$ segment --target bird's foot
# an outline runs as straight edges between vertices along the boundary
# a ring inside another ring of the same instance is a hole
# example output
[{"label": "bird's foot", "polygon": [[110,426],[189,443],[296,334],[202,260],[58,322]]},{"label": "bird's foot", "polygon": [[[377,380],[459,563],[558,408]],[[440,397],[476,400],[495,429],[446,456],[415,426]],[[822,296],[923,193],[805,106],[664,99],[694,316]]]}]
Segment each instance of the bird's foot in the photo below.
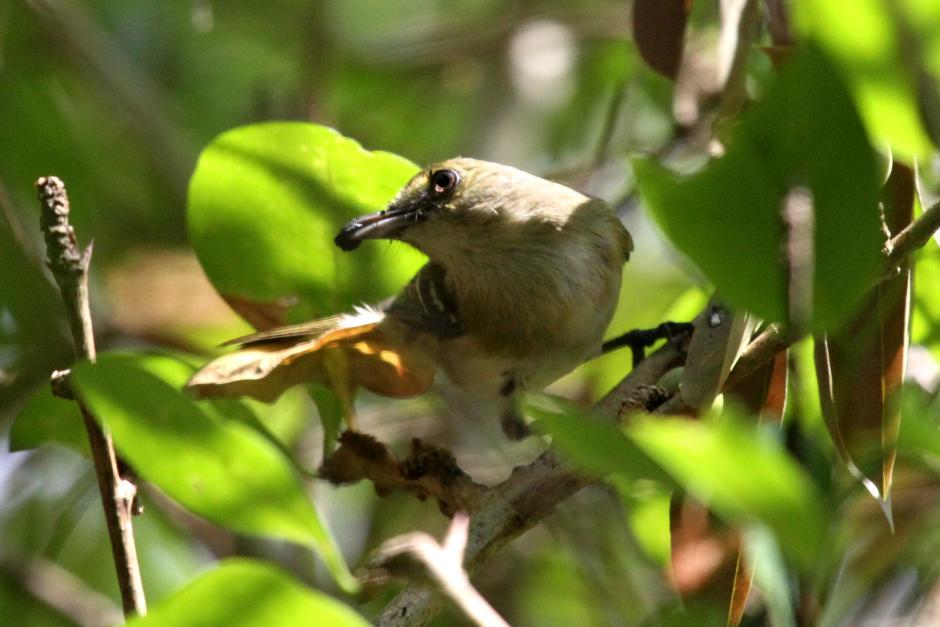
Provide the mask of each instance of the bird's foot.
[{"label": "bird's foot", "polygon": [[501,425],[503,432],[507,438],[513,441],[520,441],[533,434],[531,429],[521,416],[513,410],[504,413],[501,419]]},{"label": "bird's foot", "polygon": [[632,330],[622,335],[604,342],[602,346],[602,355],[625,346],[629,346],[632,354],[634,368],[645,356],[645,349],[653,345],[660,340],[670,341],[679,338],[690,337],[694,329],[694,324],[690,322],[684,322],[680,323],[667,321],[651,329],[638,329]]}]

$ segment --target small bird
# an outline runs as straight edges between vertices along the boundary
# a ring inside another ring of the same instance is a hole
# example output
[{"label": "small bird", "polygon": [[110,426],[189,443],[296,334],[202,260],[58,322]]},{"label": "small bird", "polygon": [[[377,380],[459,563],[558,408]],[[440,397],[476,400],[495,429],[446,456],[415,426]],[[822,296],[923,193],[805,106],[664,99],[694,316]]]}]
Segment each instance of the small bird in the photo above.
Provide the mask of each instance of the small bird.
[{"label": "small bird", "polygon": [[566,187],[505,165],[467,158],[456,158],[433,165],[414,176],[384,210],[351,220],[335,238],[335,244],[349,252],[369,238],[401,241],[423,252],[429,260],[398,295],[379,305],[310,322],[264,331],[228,342],[241,346],[238,351],[215,359],[194,375],[187,386],[199,396],[246,395],[272,402],[290,385],[312,381],[325,382],[338,392],[349,420],[353,419],[352,397],[359,386],[387,396],[404,397],[425,393],[439,372],[461,407],[501,419],[504,431],[515,440],[528,432],[518,413],[517,400],[522,391],[538,391],[601,351],[603,336],[617,306],[623,266],[634,247],[631,236],[606,203]]}]

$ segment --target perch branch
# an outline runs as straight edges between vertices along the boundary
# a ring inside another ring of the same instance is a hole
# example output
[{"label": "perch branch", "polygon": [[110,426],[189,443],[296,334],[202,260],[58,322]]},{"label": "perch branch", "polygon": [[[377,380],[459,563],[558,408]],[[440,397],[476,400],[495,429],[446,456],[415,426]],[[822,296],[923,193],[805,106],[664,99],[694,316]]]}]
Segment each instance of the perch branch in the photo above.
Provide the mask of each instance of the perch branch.
[{"label": "perch branch", "polygon": [[888,241],[886,248],[885,268],[889,276],[894,274],[908,256],[924,245],[940,227],[940,202],[937,202],[925,211],[915,220]]},{"label": "perch branch", "polygon": [[[88,272],[92,251],[91,244],[83,251],[79,249],[75,232],[69,222],[70,207],[65,186],[58,177],[42,177],[36,182],[41,206],[40,226],[46,242],[48,265],[58,286],[64,303],[78,358],[95,361],[96,352],[88,298]],[[132,509],[137,487],[131,482],[121,477],[111,437],[96,421],[84,403],[76,399],[82,415],[89,441],[105,515],[125,615],[146,614],[146,604],[133,534]],[[58,381],[57,389],[61,393],[65,387]]]},{"label": "perch branch", "polygon": [[[548,450],[527,466],[517,467],[506,481],[489,489],[479,497],[478,506],[470,519],[469,537],[464,557],[464,567],[471,576],[480,570],[494,553],[543,519],[560,503],[597,479],[583,474]],[[627,377],[595,406],[595,413],[606,420],[617,421],[624,402],[646,386],[654,385],[664,373],[681,363],[684,355],[677,342],[670,342],[653,353],[632,370]],[[441,595],[431,586],[414,584],[407,587],[390,602],[376,620],[376,625],[383,627],[398,627],[424,625],[436,615],[443,603]]]}]

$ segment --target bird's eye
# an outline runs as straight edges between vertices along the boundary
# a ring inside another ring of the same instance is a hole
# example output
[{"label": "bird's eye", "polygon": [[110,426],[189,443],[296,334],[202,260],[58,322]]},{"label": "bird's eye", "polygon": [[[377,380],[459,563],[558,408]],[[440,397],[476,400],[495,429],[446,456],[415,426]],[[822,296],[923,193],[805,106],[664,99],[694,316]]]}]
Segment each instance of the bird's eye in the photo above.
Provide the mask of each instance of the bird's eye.
[{"label": "bird's eye", "polygon": [[432,173],[430,179],[432,193],[437,196],[440,196],[451,192],[459,181],[459,175],[454,170],[444,169]]}]

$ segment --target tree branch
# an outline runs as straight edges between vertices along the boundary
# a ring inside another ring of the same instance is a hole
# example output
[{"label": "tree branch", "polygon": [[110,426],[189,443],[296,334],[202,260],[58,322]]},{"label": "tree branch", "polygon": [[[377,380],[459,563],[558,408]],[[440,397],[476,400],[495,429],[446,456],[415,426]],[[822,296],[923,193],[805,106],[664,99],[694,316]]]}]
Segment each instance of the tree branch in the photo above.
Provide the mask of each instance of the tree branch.
[{"label": "tree branch", "polygon": [[[453,601],[470,620],[480,627],[508,627],[508,623],[497,613],[472,585],[463,565],[464,554],[468,540],[469,518],[465,512],[459,512],[454,518],[443,543],[439,544],[428,534],[421,532],[412,533],[390,539],[380,546],[369,566],[380,574],[379,580],[392,576],[429,576],[444,594]],[[418,561],[419,573],[414,572],[414,561]]]},{"label": "tree branch", "polygon": [[[583,474],[548,450],[527,466],[517,467],[506,481],[487,490],[480,498],[477,509],[471,517],[468,543],[464,557],[464,567],[471,576],[480,570],[494,553],[551,513],[557,505],[597,479]],[[607,420],[617,421],[623,403],[642,387],[655,384],[664,373],[681,363],[684,354],[675,342],[670,342],[646,358],[617,386],[595,405],[594,412]],[[406,588],[391,601],[376,620],[376,625],[383,627],[398,627],[424,625],[439,612],[443,604],[443,598],[430,586],[414,584]]]},{"label": "tree branch", "polygon": [[[88,296],[88,272],[92,251],[92,245],[80,252],[74,230],[69,222],[70,207],[65,186],[58,177],[43,177],[36,181],[41,207],[40,225],[46,243],[48,264],[62,296],[73,338],[77,357],[94,361],[96,352]],[[88,436],[104,510],[125,615],[146,614],[146,604],[137,557],[132,524],[132,508],[136,493],[136,485],[120,476],[117,460],[110,435],[96,422],[86,406],[76,399],[82,414]],[[61,377],[54,377],[54,389],[62,393]]]},{"label": "tree branch", "polygon": [[922,247],[940,227],[940,201],[926,210],[915,220],[888,241],[886,247],[885,269],[889,276],[895,274],[906,258],[916,250]]}]

